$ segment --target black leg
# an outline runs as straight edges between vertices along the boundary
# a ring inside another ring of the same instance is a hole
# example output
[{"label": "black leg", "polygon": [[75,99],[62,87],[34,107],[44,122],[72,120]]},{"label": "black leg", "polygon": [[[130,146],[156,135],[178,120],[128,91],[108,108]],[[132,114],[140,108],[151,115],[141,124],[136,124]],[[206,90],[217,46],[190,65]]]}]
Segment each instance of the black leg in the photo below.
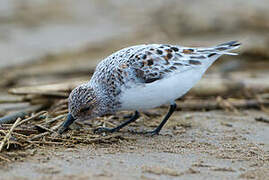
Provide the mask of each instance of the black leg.
[{"label": "black leg", "polygon": [[118,131],[125,126],[133,122],[138,119],[140,115],[138,111],[135,111],[135,114],[127,121],[114,128],[110,128],[100,127],[94,130],[95,133],[109,132],[112,133]]},{"label": "black leg", "polygon": [[58,130],[58,133],[61,134],[68,129],[68,128],[75,120],[75,118],[70,114],[68,114],[67,118],[62,124]]},{"label": "black leg", "polygon": [[174,104],[172,104],[171,103],[170,108],[168,112],[160,124],[156,129],[152,131],[142,132],[134,132],[132,133],[143,134],[158,135],[160,131],[164,125],[176,109],[177,106],[175,102]]}]

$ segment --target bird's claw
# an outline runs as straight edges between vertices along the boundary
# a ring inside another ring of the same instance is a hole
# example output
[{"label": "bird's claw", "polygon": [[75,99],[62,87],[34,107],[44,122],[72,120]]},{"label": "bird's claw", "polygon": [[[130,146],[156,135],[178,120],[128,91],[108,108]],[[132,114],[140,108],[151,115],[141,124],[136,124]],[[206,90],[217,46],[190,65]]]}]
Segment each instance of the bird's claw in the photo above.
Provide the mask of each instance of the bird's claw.
[{"label": "bird's claw", "polygon": [[96,134],[100,134],[104,132],[106,132],[110,133],[114,132],[113,129],[104,127],[99,127],[95,129],[94,130],[95,135]]}]

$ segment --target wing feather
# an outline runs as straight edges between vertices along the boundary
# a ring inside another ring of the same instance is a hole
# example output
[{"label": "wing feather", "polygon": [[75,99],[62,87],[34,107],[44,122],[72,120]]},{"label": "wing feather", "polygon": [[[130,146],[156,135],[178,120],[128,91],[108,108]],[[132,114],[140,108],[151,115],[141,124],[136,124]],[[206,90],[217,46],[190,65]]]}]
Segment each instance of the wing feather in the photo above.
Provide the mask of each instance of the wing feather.
[{"label": "wing feather", "polygon": [[185,49],[181,47],[177,46],[165,45],[152,45],[138,53],[134,55],[128,60],[124,63],[132,63],[129,66],[129,74],[134,76],[139,82],[147,83],[151,83],[171,75],[189,70],[193,68],[200,67],[202,64],[202,60],[208,59],[205,55],[197,54],[194,49]]},{"label": "wing feather", "polygon": [[140,82],[151,83],[161,79],[174,74],[184,72],[194,68],[200,68],[206,66],[216,60],[220,55],[224,54],[235,55],[235,53],[227,52],[231,50],[237,49],[241,44],[236,41],[232,41],[225,43],[221,44],[214,47],[204,48],[194,48],[184,47],[173,45],[169,45],[155,44],[144,46],[142,50],[138,51],[131,56],[125,62],[129,68],[129,75]]}]

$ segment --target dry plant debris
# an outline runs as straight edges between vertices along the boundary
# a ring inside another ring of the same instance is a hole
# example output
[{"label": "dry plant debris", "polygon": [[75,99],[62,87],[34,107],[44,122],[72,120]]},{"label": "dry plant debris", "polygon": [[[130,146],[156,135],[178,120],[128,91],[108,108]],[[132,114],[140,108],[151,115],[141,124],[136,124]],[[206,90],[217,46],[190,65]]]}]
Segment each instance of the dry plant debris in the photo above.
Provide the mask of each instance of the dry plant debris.
[{"label": "dry plant debris", "polygon": [[[114,134],[105,136],[101,135],[97,135],[92,133],[92,129],[84,129],[79,131],[73,130],[71,135],[66,134],[63,136],[57,135],[56,131],[59,127],[66,116],[66,114],[62,114],[55,117],[49,117],[49,113],[46,111],[40,111],[35,113],[22,119],[18,117],[14,124],[0,124],[0,138],[1,142],[0,149],[0,162],[10,162],[15,159],[17,159],[21,156],[20,152],[30,149],[37,148],[41,146],[63,146],[68,147],[73,146],[76,144],[82,144],[105,143],[113,143],[121,140],[128,139],[119,134]],[[11,152],[17,154],[16,158],[10,155]]]},{"label": "dry plant debris", "polygon": [[[108,143],[118,142],[120,140],[129,140],[122,133],[109,135],[97,135],[93,133],[93,129],[101,125],[107,125],[111,127],[115,126],[113,119],[119,119],[119,116],[102,117],[97,119],[91,124],[82,126],[78,123],[75,124],[79,127],[62,136],[58,135],[56,132],[59,127],[66,116],[68,112],[68,104],[67,97],[71,90],[77,85],[83,82],[82,80],[68,82],[51,84],[45,85],[13,88],[8,91],[15,96],[13,98],[1,99],[0,103],[17,103],[26,102],[30,104],[27,109],[10,113],[0,119],[0,138],[1,142],[0,151],[0,162],[9,162],[17,158],[21,156],[21,152],[29,149],[38,148],[41,146],[59,146],[71,147],[77,144]],[[265,111],[269,107],[268,88],[265,88],[264,91],[258,91],[253,87],[252,90],[255,93],[249,93],[246,99],[245,94],[238,96],[238,89],[243,92],[251,90],[251,84],[239,85],[235,82],[227,82],[223,80],[218,81],[223,88],[215,88],[219,85],[204,86],[209,81],[203,80],[203,82],[186,97],[178,101],[178,110],[205,110],[222,109],[236,114],[240,113],[240,109],[254,108],[258,108]],[[144,117],[148,119],[153,117],[155,118],[163,114],[155,111],[145,111]],[[150,127],[154,126],[156,122],[144,122],[143,125]],[[256,121],[261,121],[267,123],[267,119],[257,117]],[[18,157],[10,156],[10,152],[17,154]],[[221,94],[216,98],[213,96],[217,94]],[[233,98],[224,98],[226,97],[235,97]],[[200,91],[196,90],[200,87]],[[257,92],[260,94],[257,97]]]}]

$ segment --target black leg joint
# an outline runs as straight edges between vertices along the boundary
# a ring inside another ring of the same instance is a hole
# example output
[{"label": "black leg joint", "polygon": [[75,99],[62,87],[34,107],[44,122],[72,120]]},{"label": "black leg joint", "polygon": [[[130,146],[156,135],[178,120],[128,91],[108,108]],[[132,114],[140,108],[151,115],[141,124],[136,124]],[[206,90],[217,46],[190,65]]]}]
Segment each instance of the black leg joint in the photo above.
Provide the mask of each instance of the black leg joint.
[{"label": "black leg joint", "polygon": [[138,119],[140,117],[140,113],[137,111],[135,111],[135,114],[127,121],[114,128],[110,128],[100,127],[94,130],[94,133],[98,133],[107,132],[112,133],[118,131],[122,128]]}]

